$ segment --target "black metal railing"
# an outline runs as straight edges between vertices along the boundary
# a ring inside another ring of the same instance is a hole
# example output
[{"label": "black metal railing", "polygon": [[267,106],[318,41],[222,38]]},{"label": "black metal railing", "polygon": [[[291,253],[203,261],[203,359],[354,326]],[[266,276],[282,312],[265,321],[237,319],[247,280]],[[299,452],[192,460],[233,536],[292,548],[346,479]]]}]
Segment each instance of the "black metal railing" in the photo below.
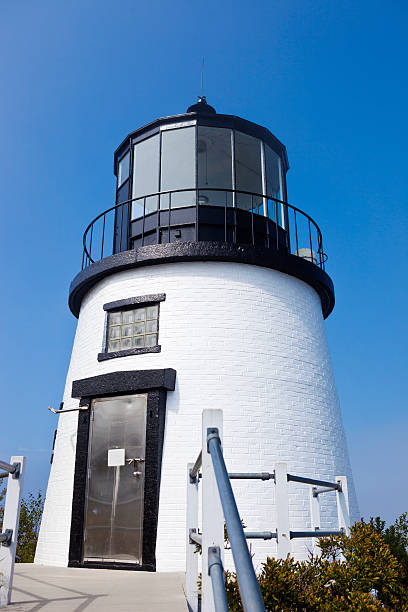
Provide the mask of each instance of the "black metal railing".
[{"label": "black metal railing", "polygon": [[[259,246],[280,250],[306,259],[324,270],[327,257],[324,252],[322,234],[316,222],[305,212],[283,201],[267,195],[229,189],[204,188],[186,189],[158,192],[120,202],[101,213],[86,227],[83,238],[82,269],[111,254],[150,244],[210,240]],[[208,213],[211,209],[213,215],[209,221]]]}]

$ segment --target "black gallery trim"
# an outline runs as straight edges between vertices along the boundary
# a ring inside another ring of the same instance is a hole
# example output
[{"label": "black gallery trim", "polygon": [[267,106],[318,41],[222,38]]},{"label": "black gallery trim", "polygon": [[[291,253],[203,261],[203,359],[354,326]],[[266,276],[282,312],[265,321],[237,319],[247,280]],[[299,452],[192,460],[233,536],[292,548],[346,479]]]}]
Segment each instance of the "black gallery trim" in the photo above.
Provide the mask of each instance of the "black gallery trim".
[{"label": "black gallery trim", "polygon": [[76,275],[70,286],[69,299],[69,306],[73,314],[78,318],[82,300],[88,290],[100,280],[110,275],[120,271],[136,267],[167,263],[197,261],[219,261],[243,263],[277,270],[297,278],[305,282],[315,289],[319,296],[321,301],[323,315],[326,319],[333,309],[335,304],[334,287],[330,276],[316,265],[302,258],[283,251],[257,246],[207,241],[209,242],[179,242],[150,245],[118,253],[95,262]]},{"label": "black gallery trim", "polygon": [[119,372],[115,372],[74,381],[72,387],[72,397],[80,398],[80,406],[91,406],[92,398],[133,393],[147,393],[145,488],[142,565],[114,562],[83,562],[83,546],[89,437],[90,411],[79,411],[78,418],[77,440],[72,508],[71,530],[68,567],[81,567],[155,571],[156,563],[155,556],[162,456],[164,434],[167,391],[174,391],[176,372],[172,369]]}]

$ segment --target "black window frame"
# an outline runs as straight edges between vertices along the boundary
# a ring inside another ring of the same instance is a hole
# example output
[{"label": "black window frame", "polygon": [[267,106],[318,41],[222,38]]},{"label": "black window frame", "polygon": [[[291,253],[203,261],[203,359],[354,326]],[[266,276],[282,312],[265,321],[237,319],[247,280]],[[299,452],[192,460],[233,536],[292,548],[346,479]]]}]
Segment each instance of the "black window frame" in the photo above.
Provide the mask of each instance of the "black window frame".
[{"label": "black window frame", "polygon": [[102,351],[98,354],[97,359],[99,362],[111,359],[149,353],[157,353],[161,352],[161,344],[156,344],[155,346],[134,348],[108,352],[108,331],[109,333],[108,319],[109,313],[116,312],[122,312],[128,310],[132,310],[138,307],[144,307],[158,305],[157,328],[157,340],[159,337],[160,303],[166,299],[166,294],[162,293],[160,294],[153,294],[142,296],[137,296],[104,304],[103,308],[106,313],[105,320]]}]

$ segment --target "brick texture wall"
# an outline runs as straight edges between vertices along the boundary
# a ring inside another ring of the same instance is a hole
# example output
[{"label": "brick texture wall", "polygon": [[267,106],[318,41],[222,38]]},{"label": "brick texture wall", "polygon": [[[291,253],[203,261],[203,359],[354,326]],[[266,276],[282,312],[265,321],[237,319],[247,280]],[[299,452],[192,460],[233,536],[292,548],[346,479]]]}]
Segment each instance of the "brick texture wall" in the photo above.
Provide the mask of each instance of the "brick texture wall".
[{"label": "brick texture wall", "polygon": [[[188,262],[147,267],[121,272],[106,278],[89,291],[82,304],[64,395],[64,408],[78,407],[78,400],[71,398],[72,380],[113,371],[170,367],[177,371],[176,389],[168,395],[160,500],[157,549],[157,569],[163,571],[183,571],[185,564],[185,463],[194,460],[199,450],[201,413],[204,408],[221,408],[224,412],[224,451],[229,471],[273,471],[275,461],[286,461],[290,472],[330,480],[337,474],[349,477],[350,510],[354,521],[359,516],[340,411],[325,333],[319,297],[311,287],[297,279],[273,270],[243,264],[210,262]],[[36,557],[37,564],[67,565],[76,439],[77,413],[59,416],[59,426]],[[159,341],[162,353],[131,356],[97,363],[97,355],[102,349],[105,320],[104,302],[154,293],[166,293],[166,300],[161,304]],[[234,481],[233,485],[241,515],[249,530],[274,530],[275,524],[274,481]],[[290,483],[290,517],[292,530],[310,528],[308,486]],[[335,493],[322,496],[322,527],[337,528]],[[256,567],[277,548],[273,542],[257,541],[251,544]],[[294,540],[292,549],[297,558],[304,558],[311,547],[311,541]]]}]

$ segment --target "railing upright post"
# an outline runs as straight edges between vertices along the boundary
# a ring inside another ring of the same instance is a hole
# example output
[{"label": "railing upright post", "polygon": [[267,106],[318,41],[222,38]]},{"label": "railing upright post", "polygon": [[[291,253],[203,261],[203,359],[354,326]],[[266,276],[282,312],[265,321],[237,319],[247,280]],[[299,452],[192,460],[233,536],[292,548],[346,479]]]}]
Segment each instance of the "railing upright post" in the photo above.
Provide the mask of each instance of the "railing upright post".
[{"label": "railing upright post", "polygon": [[208,551],[209,547],[219,547],[222,561],[223,561],[224,541],[224,517],[217,485],[213,468],[211,456],[208,451],[207,442],[207,428],[218,428],[220,438],[222,441],[222,428],[223,424],[222,411],[218,410],[207,409],[203,411],[202,418],[202,530],[202,612],[215,612],[215,609],[211,579],[208,572]]},{"label": "railing upright post", "polygon": [[[311,526],[311,530],[320,529],[321,524],[320,511],[320,500],[319,495],[315,495],[314,492],[318,488],[312,485],[309,487],[310,499],[310,504]],[[317,556],[319,549],[318,544],[318,540],[315,538],[313,538],[313,554]]]},{"label": "railing upright post", "polygon": [[198,530],[198,486],[199,480],[197,475],[193,482],[190,478],[190,472],[195,463],[189,463],[187,466],[187,503],[186,526],[186,594],[189,612],[198,612],[198,565],[199,555],[195,551],[196,549],[195,544],[191,543],[189,535],[191,529]]},{"label": "railing upright post", "polygon": [[21,464],[18,478],[14,477],[10,473],[8,479],[3,521],[2,532],[8,529],[12,530],[12,536],[10,544],[7,548],[4,544],[1,548],[0,571],[1,580],[0,587],[0,608],[4,608],[10,603],[11,599],[13,577],[20,513],[21,498],[24,478],[25,457],[21,456],[12,456],[10,460],[10,464],[17,463]]},{"label": "railing upright post", "polygon": [[277,521],[277,555],[279,559],[286,559],[291,552],[289,515],[289,502],[287,472],[287,463],[276,463],[275,466],[276,503]]},{"label": "railing upright post", "polygon": [[335,480],[341,484],[341,490],[336,490],[336,496],[338,513],[338,517],[339,529],[343,529],[348,537],[350,533],[350,527],[349,504],[348,494],[347,477],[345,476],[336,476]]},{"label": "railing upright post", "polygon": [[104,245],[105,228],[106,220],[106,214],[104,214],[103,217],[103,223],[101,247],[101,258],[99,259],[103,259]]}]

